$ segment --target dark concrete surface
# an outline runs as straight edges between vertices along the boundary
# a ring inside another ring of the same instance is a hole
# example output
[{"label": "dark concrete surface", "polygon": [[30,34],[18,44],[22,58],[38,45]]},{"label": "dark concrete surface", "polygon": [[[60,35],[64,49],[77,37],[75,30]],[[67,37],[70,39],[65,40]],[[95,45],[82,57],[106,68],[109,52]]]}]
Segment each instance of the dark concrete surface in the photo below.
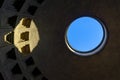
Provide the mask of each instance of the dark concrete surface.
[{"label": "dark concrete surface", "polygon": [[[50,80],[119,80],[120,78],[119,73],[120,75],[120,48],[119,50],[120,44],[120,32],[119,34],[120,28],[120,0],[46,0],[46,1],[43,6],[41,6],[35,16],[35,19],[37,24],[39,28],[40,34],[41,39],[38,47],[35,52],[39,53],[35,55],[38,60],[39,58],[38,62],[36,61],[40,67],[45,76]],[[75,19],[84,15],[95,16],[102,20],[106,26],[108,30],[108,38],[107,43],[102,51],[95,55],[87,57],[84,57],[78,56],[72,53],[66,46],[64,37],[66,29],[70,23],[71,22]]]},{"label": "dark concrete surface", "polygon": [[[11,25],[9,25],[7,21],[9,17],[16,16],[17,16],[16,25],[22,17],[28,17],[33,19],[39,29],[40,37],[40,41],[38,47],[37,46],[31,55],[25,56],[21,55],[16,48],[12,45],[0,49],[0,72],[3,76],[5,80],[46,80],[46,79],[42,77],[46,77],[49,80],[120,80],[120,75],[119,77],[120,71],[120,32],[120,0],[44,0],[43,4],[35,2],[37,1],[35,0],[26,0],[19,12],[12,4],[15,0],[5,0],[1,8],[0,9],[0,26],[10,28],[11,26],[12,30],[15,26]],[[64,35],[65,37],[65,32],[70,23],[75,19],[84,15],[93,16],[97,17],[103,21],[106,26],[108,30],[108,39],[106,44],[104,48],[97,54],[92,56],[84,57],[76,55],[69,50],[66,45]],[[27,10],[30,5],[33,5],[37,7],[37,9],[34,15],[27,11]],[[13,68],[14,70],[16,64],[19,64],[19,66],[22,72],[22,74],[14,74],[17,72],[13,72]],[[8,53],[11,48],[14,48],[16,57],[10,58],[12,57],[7,56]],[[32,61],[28,59],[31,58],[35,61],[29,65],[30,66],[26,65],[26,60],[30,61]],[[33,70],[37,68],[37,69],[41,71],[34,74],[33,75]],[[38,77],[35,77],[37,73]]]}]

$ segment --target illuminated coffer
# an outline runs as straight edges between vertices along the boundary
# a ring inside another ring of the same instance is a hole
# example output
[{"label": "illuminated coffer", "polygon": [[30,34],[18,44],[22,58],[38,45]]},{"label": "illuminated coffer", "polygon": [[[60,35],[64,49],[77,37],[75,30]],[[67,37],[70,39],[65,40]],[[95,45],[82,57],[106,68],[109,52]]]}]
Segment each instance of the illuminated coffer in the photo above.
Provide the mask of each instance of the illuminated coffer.
[{"label": "illuminated coffer", "polygon": [[10,32],[5,35],[4,36],[4,41],[10,44],[14,44],[16,48],[21,52],[19,53],[27,54],[31,53],[38,44],[38,43],[40,39],[39,35],[38,30],[33,20],[29,18],[22,18],[21,20],[14,30]]}]

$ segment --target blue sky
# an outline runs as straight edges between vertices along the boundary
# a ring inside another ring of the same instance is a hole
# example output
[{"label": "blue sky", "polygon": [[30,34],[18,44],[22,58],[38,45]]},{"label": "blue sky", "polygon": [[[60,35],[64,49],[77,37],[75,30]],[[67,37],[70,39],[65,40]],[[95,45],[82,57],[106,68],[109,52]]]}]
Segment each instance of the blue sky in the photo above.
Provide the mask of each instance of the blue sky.
[{"label": "blue sky", "polygon": [[90,51],[97,47],[101,42],[103,38],[104,34],[102,26],[100,22],[97,22],[99,21],[91,17],[81,17],[75,20],[69,25],[66,36],[69,44],[72,48],[78,51],[80,51],[85,52]]}]

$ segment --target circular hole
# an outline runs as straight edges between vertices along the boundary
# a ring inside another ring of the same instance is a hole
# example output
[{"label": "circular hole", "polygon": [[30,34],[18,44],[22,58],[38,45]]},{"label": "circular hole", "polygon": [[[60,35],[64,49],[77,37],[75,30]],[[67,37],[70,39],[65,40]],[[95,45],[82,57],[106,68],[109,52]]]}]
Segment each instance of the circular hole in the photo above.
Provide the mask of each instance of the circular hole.
[{"label": "circular hole", "polygon": [[107,32],[105,27],[101,21],[96,18],[91,17],[87,16],[83,16],[85,17],[81,17],[74,20],[69,26],[66,32],[65,37],[65,41],[69,49],[76,54],[83,56],[87,56],[92,55],[96,53],[102,49],[106,41],[107,36]]}]

